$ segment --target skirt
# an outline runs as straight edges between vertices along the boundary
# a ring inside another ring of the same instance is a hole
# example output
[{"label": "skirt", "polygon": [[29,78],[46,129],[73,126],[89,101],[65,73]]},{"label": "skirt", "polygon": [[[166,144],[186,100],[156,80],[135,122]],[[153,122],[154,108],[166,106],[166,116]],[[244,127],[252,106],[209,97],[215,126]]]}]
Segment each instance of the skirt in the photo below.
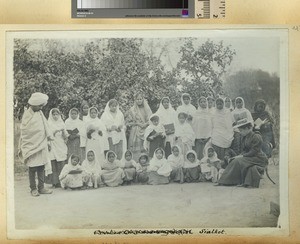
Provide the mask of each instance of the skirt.
[{"label": "skirt", "polygon": [[101,178],[104,184],[108,185],[106,186],[115,187],[120,185],[123,183],[123,179],[125,176],[124,171],[120,168],[116,168],[118,169],[110,170],[103,170],[102,173]]},{"label": "skirt", "polygon": [[170,180],[176,182],[183,183],[184,181],[184,176],[183,169],[181,168],[175,168],[177,169],[173,169],[170,175]]},{"label": "skirt", "polygon": [[200,173],[200,166],[196,166],[198,167],[190,168],[183,168],[184,177],[184,181],[188,183],[193,182],[199,182],[200,176],[201,176]]},{"label": "skirt", "polygon": [[149,175],[148,184],[153,185],[168,184],[169,182],[169,177],[164,176],[160,175],[156,172],[155,171],[151,171],[150,173],[149,171]]},{"label": "skirt", "polygon": [[48,184],[52,184],[54,186],[58,185],[60,183],[59,178],[59,176],[65,164],[65,161],[59,162],[55,161],[57,160],[52,160],[51,162],[52,170],[52,174],[49,175],[45,177],[45,183]]},{"label": "skirt", "polygon": [[209,138],[205,139],[197,139],[195,140],[195,144],[194,149],[197,155],[198,160],[200,160],[204,157],[203,153],[205,146],[209,139]]},{"label": "skirt", "polygon": [[134,168],[125,168],[123,169],[124,171],[125,176],[124,181],[131,181],[135,180],[136,176],[136,169]]},{"label": "skirt", "polygon": [[67,144],[68,150],[68,159],[71,155],[75,155],[79,156],[80,160],[80,163],[82,163],[85,158],[85,149],[84,147],[80,147],[80,138],[76,138],[73,140],[68,140]]},{"label": "skirt", "polygon": [[69,188],[73,189],[74,188],[78,188],[83,186],[83,177],[82,173],[78,174],[68,174],[65,178],[60,181],[62,189],[63,188]]},{"label": "skirt", "polygon": [[256,166],[261,167],[265,167],[268,163],[268,159],[265,157],[240,157],[242,158],[237,158],[235,159],[226,167],[219,180],[219,183],[225,185],[240,185],[242,184],[246,186],[254,187],[258,188],[260,183],[261,175]]},{"label": "skirt", "polygon": [[139,183],[145,184],[147,183],[149,179],[149,175],[148,172],[144,171],[140,172],[138,172],[136,176],[136,181]]}]

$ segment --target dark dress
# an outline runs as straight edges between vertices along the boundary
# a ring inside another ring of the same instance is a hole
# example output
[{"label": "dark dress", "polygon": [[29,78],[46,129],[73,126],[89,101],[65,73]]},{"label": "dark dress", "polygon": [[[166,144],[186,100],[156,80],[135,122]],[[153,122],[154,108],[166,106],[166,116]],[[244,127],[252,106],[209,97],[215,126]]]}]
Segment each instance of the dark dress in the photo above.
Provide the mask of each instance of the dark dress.
[{"label": "dark dress", "polygon": [[149,144],[149,157],[152,158],[154,154],[154,151],[158,148],[164,148],[165,137],[161,135],[156,136],[151,140],[148,138],[151,136],[157,133],[154,131],[152,131],[147,138],[147,139],[150,143]]},{"label": "dark dress", "polygon": [[262,143],[263,143],[261,135],[252,131],[242,138],[242,143],[243,151],[242,153],[243,157],[234,159],[225,169],[220,179],[219,178],[219,183],[225,185],[238,185],[242,184],[246,186],[254,187],[258,188],[260,183],[261,175],[259,171],[260,169],[265,167],[268,163],[268,159],[262,150]]}]

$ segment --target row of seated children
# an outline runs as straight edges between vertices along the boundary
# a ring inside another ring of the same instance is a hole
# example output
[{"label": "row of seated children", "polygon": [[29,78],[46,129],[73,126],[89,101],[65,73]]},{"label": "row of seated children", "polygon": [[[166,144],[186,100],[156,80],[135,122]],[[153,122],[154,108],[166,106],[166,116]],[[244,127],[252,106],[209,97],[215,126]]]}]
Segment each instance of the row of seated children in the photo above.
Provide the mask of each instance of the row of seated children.
[{"label": "row of seated children", "polygon": [[126,151],[122,161],[117,160],[116,154],[112,151],[106,152],[106,160],[101,167],[96,157],[95,152],[91,150],[87,152],[86,159],[80,164],[78,156],[72,155],[69,159],[68,164],[65,165],[59,176],[59,178],[62,188],[78,189],[93,188],[97,188],[100,186],[117,186],[126,184],[137,183],[154,185],[165,184],[172,182],[184,183],[209,181],[217,183],[224,169],[222,168],[224,164],[218,158],[216,153],[212,147],[207,147],[204,154],[205,156],[200,162],[197,158],[196,152],[192,150],[188,151],[184,157],[179,146],[173,146],[171,155],[165,160],[164,150],[158,147],[154,152],[153,158],[149,161],[148,154],[141,154],[139,158],[138,162],[134,162],[131,151]]}]

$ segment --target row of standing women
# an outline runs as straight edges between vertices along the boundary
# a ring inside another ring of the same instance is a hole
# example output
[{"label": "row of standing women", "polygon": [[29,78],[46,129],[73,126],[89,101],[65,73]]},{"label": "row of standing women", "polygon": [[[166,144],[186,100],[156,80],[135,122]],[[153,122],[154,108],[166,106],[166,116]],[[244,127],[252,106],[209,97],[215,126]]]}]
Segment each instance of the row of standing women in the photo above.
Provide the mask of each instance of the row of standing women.
[{"label": "row of standing women", "polygon": [[[91,164],[98,165],[99,169],[106,170],[113,165],[114,160],[124,162],[122,168],[128,168],[128,170],[119,171],[117,179],[133,179],[137,173],[137,163],[143,168],[143,163],[139,162],[143,155],[158,161],[156,153],[159,148],[158,158],[162,154],[164,159],[174,156],[172,151],[177,148],[186,160],[181,160],[180,164],[183,168],[184,162],[189,162],[187,154],[195,154],[195,161],[199,161],[208,156],[205,150],[210,149],[215,155],[215,162],[222,162],[242,152],[242,137],[238,129],[234,129],[234,124],[243,119],[247,119],[258,130],[269,128],[272,122],[271,118],[265,110],[265,104],[263,100],[257,102],[254,109],[255,113],[251,114],[245,107],[244,100],[240,97],[236,98],[234,110],[230,100],[218,98],[214,103],[213,98],[200,97],[198,101],[198,110],[193,106],[189,94],[183,94],[181,98],[182,103],[175,112],[170,103],[170,99],[166,97],[162,99],[157,111],[153,114],[147,102],[140,93],[135,98],[133,107],[124,116],[120,109],[117,101],[113,99],[108,102],[100,119],[97,108],[83,104],[81,112],[76,108],[72,108],[69,113],[69,118],[63,123],[59,109],[53,108],[49,114],[48,124],[54,139],[50,144],[50,149],[52,172],[47,179],[54,185],[59,185],[62,171],[65,161],[69,158],[68,167],[72,167],[72,155],[77,155],[78,167]],[[222,173],[224,168],[218,163],[212,168],[216,171],[207,170],[203,165],[198,167],[206,176],[216,182],[216,174]],[[264,150],[269,156],[274,145],[274,136],[265,132],[267,141],[264,145]],[[189,170],[183,170],[179,181],[184,181],[186,175]],[[133,163],[126,162],[126,156],[125,152],[130,153]],[[163,174],[176,175],[169,166]],[[93,154],[94,160],[88,161],[87,153]],[[136,173],[129,174],[129,168],[136,169]],[[109,157],[114,158],[110,163]],[[130,131],[126,137],[126,130]],[[113,185],[120,180],[113,181]],[[110,177],[105,180],[109,181]]]}]

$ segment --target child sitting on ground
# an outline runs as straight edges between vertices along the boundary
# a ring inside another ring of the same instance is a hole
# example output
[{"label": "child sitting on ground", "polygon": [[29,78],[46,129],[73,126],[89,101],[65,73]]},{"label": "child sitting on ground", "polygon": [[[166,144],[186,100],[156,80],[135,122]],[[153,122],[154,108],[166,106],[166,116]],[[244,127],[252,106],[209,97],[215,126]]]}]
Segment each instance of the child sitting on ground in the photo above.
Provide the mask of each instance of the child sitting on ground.
[{"label": "child sitting on ground", "polygon": [[123,158],[120,163],[120,166],[123,170],[125,174],[124,183],[125,184],[130,184],[135,180],[136,176],[136,169],[137,165],[135,161],[133,159],[133,155],[131,151],[129,150],[128,149],[125,153]]},{"label": "child sitting on ground", "polygon": [[106,160],[102,167],[102,172],[101,177],[103,182],[108,186],[115,187],[121,185],[125,176],[123,169],[120,168],[120,163],[117,159],[117,155],[112,151],[108,151],[106,155]]},{"label": "child sitting on ground", "polygon": [[139,183],[145,184],[147,183],[149,178],[147,170],[149,165],[149,158],[147,154],[141,154],[138,161],[136,169],[136,181]]},{"label": "child sitting on ground", "polygon": [[217,183],[220,177],[224,170],[224,169],[221,168],[221,162],[220,158],[219,160],[215,151],[212,147],[208,147],[204,149],[204,157],[202,158],[200,162],[201,172],[204,177],[204,180],[211,181],[214,183]]},{"label": "child sitting on ground", "polygon": [[68,163],[64,167],[61,172],[59,176],[60,183],[62,188],[65,189],[69,188],[74,190],[75,189],[80,189],[83,185],[83,169],[81,165],[80,166],[80,161],[79,157],[75,155],[71,155],[69,158]]},{"label": "child sitting on ground", "polygon": [[150,164],[148,168],[149,176],[148,184],[155,185],[164,184],[168,184],[169,182],[169,177],[172,170],[171,166],[170,165],[166,159],[164,153],[165,155],[163,148],[159,148],[155,150],[154,155],[150,162]]},{"label": "child sitting on ground", "polygon": [[89,150],[86,155],[86,159],[83,161],[82,166],[85,172],[85,184],[86,184],[88,188],[98,188],[98,187],[101,183],[101,169],[100,164],[96,158],[96,155],[93,150]]},{"label": "child sitting on ground", "polygon": [[193,182],[199,182],[201,175],[200,163],[198,159],[197,160],[197,155],[195,151],[191,150],[187,152],[183,168],[184,176],[184,181],[188,183]]}]

